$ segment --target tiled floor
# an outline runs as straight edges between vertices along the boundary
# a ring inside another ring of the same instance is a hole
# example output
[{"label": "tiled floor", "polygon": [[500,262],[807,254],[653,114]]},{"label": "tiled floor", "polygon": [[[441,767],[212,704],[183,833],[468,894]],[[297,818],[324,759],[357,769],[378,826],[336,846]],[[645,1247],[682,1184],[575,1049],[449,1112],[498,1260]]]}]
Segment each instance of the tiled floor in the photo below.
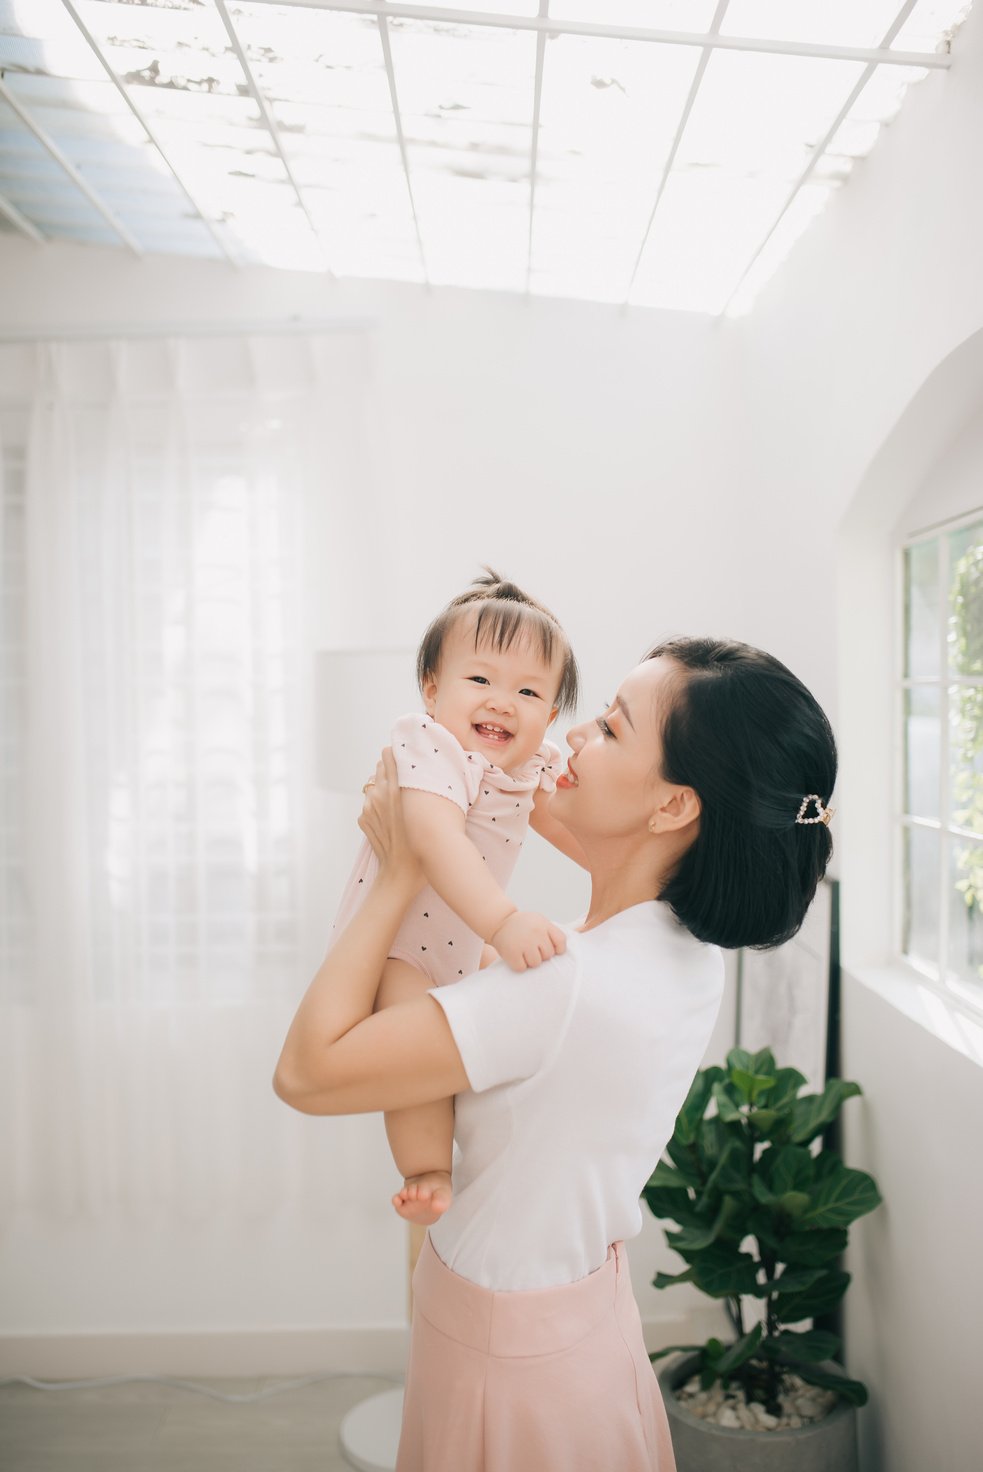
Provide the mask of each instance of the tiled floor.
[{"label": "tiled floor", "polygon": [[[288,1389],[259,1402],[239,1404],[222,1402],[192,1390],[142,1381],[91,1389],[41,1390],[22,1384],[0,1385],[0,1469],[4,1472],[352,1472],[339,1447],[339,1425],[347,1410],[368,1396],[392,1388],[393,1381],[360,1377],[325,1380],[302,1388]],[[306,1377],[209,1380],[192,1382],[226,1394],[247,1395]]]}]

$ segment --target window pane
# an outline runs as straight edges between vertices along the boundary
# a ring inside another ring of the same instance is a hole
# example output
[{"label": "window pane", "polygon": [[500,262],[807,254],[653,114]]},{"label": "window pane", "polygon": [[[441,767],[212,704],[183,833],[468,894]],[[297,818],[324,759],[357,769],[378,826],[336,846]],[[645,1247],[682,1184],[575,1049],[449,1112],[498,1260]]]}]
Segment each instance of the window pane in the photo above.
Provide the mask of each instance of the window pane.
[{"label": "window pane", "polygon": [[905,550],[905,674],[910,677],[939,676],[939,615],[938,538],[933,538]]},{"label": "window pane", "polygon": [[940,693],[938,686],[916,686],[905,691],[905,760],[904,809],[907,814],[924,818],[939,818],[939,780],[941,744]]},{"label": "window pane", "polygon": [[933,966],[938,965],[939,929],[939,870],[939,835],[935,830],[916,827],[905,828],[904,861],[905,913],[903,949],[905,953]]},{"label": "window pane", "polygon": [[966,676],[983,676],[983,520],[948,533],[949,577],[948,641],[950,670],[955,674]]},{"label": "window pane", "polygon": [[956,825],[983,834],[983,687],[976,685],[960,685],[949,688],[950,745],[949,750],[951,821]]},{"label": "window pane", "polygon": [[947,971],[954,979],[975,987],[983,997],[983,880],[983,845],[967,840],[952,839],[950,845],[949,925]]}]

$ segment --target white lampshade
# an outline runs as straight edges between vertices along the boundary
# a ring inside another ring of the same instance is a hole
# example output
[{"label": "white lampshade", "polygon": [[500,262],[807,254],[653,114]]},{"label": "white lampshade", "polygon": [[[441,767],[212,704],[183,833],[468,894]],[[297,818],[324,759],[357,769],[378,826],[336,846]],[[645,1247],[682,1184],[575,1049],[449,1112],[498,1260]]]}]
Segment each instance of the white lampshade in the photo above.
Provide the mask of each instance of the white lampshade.
[{"label": "white lampshade", "polygon": [[373,773],[383,747],[389,743],[393,725],[399,716],[423,708],[415,674],[415,651],[409,648],[319,651],[315,653],[314,700],[315,777],[318,786],[336,792],[356,794]]}]

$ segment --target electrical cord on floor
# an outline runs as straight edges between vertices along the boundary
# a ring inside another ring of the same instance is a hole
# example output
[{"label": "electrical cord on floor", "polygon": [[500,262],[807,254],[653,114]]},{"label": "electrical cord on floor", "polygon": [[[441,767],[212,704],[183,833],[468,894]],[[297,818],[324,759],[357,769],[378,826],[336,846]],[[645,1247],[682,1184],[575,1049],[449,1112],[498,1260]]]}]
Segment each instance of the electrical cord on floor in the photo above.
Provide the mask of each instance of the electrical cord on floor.
[{"label": "electrical cord on floor", "polygon": [[47,1382],[23,1376],[8,1377],[0,1380],[0,1387],[11,1384],[24,1384],[39,1390],[49,1391],[96,1388],[132,1383],[155,1383],[192,1391],[220,1401],[239,1404],[261,1401],[282,1393],[331,1380],[355,1378],[380,1380],[396,1385],[404,1383],[400,1377],[367,1371],[363,1372],[336,1372],[306,1377],[300,1380],[286,1382],[249,1395],[232,1395],[220,1392],[198,1383],[165,1376],[135,1376],[109,1377],[100,1379]]}]

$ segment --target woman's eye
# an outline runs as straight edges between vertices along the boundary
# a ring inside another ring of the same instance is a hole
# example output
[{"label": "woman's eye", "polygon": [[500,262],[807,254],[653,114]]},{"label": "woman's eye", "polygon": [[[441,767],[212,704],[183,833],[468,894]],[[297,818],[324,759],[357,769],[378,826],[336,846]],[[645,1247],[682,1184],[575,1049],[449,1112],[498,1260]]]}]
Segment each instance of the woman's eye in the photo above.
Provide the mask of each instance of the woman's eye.
[{"label": "woman's eye", "polygon": [[613,730],[610,727],[607,721],[602,717],[596,718],[596,723],[604,735],[615,739]]}]

